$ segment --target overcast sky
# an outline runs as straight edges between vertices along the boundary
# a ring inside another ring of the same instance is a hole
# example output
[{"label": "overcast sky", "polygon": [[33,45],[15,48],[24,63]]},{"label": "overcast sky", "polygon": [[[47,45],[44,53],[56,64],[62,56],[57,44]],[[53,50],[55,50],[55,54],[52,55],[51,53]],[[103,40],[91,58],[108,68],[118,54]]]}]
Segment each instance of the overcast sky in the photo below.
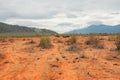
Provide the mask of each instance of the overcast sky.
[{"label": "overcast sky", "polygon": [[115,25],[120,24],[120,0],[0,0],[0,21],[3,22],[11,24],[16,24],[26,26],[41,28],[45,28],[53,30],[62,33],[60,32],[64,32],[69,31],[74,29],[83,28],[89,25],[94,24],[100,24]]}]

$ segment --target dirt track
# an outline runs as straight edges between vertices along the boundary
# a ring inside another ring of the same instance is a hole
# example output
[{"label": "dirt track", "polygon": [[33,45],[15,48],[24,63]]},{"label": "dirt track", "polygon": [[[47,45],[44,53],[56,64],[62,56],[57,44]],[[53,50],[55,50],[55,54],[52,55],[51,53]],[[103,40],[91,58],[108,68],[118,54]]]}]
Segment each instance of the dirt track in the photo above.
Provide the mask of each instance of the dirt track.
[{"label": "dirt track", "polygon": [[[39,43],[41,38],[39,37],[25,38],[1,38],[0,41],[0,80],[120,80],[120,56],[118,52],[114,50],[116,47],[114,42],[114,38],[113,40],[109,40],[109,37],[111,36],[102,36],[98,37],[104,44],[104,49],[96,49],[91,47],[87,45],[85,45],[85,41],[89,38],[84,36],[79,36],[77,39],[78,44],[77,44],[81,49],[78,51],[74,52],[70,52],[66,50],[70,45],[66,44],[69,39],[69,36],[68,38],[58,37],[50,37],[53,45],[54,46],[50,49],[42,49],[39,47],[38,46]],[[30,43],[30,41],[34,41],[36,43]]]}]

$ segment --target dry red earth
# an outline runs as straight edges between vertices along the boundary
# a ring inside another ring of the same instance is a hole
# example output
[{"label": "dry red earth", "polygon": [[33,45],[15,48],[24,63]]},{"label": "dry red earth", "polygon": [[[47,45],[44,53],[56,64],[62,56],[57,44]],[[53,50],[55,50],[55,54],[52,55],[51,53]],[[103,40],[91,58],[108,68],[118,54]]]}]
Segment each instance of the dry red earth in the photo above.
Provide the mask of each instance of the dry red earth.
[{"label": "dry red earth", "polygon": [[[70,51],[66,50],[72,45],[68,44],[69,37],[59,37],[51,36],[50,38],[52,42],[53,47],[49,49],[42,49],[38,46],[40,42],[41,37],[36,37],[16,38],[0,38],[0,80],[120,80],[120,57],[119,52],[116,51],[115,38],[114,36],[97,36],[97,40],[98,39],[104,44],[104,48],[103,49],[95,48],[85,44],[85,43],[88,38],[88,36],[78,36],[77,39],[77,47],[74,51]],[[30,42],[33,41],[33,43]]]}]

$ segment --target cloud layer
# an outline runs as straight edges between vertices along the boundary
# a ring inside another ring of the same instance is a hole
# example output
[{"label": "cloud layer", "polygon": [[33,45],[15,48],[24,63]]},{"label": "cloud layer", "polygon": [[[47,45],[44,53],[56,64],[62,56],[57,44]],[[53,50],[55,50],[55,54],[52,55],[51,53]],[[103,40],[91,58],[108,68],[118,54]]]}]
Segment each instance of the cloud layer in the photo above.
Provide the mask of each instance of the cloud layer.
[{"label": "cloud layer", "polygon": [[75,29],[79,28],[83,28],[91,24],[100,24],[115,25],[120,23],[120,0],[0,0],[0,20],[1,22],[5,22],[11,24],[17,24],[25,26],[36,27],[41,28],[45,28],[57,31],[58,32],[64,32]]}]

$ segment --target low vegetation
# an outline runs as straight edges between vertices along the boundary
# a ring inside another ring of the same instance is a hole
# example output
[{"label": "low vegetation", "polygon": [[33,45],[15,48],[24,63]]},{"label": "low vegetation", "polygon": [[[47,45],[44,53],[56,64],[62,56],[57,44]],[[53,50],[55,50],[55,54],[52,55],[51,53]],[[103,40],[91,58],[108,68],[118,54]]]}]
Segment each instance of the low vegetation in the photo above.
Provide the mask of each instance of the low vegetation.
[{"label": "low vegetation", "polygon": [[1,53],[0,54],[0,59],[4,59],[5,57],[5,55]]},{"label": "low vegetation", "polygon": [[120,51],[120,35],[117,35],[117,37],[115,41],[116,46],[116,50]]},{"label": "low vegetation", "polygon": [[25,44],[35,44],[36,42],[32,40],[30,40],[30,41]]},{"label": "low vegetation", "polygon": [[47,49],[52,47],[52,46],[50,38],[46,37],[47,38],[41,38],[39,46],[44,49]]},{"label": "low vegetation", "polygon": [[69,41],[69,44],[73,45],[71,44],[76,44],[77,42],[77,38],[74,36],[73,36],[69,39],[68,43]]},{"label": "low vegetation", "polygon": [[68,51],[73,52],[77,52],[81,50],[81,49],[77,43],[77,39],[75,35],[71,35],[70,40],[69,38],[68,43],[70,46],[65,50]]},{"label": "low vegetation", "polygon": [[0,38],[0,43],[6,42],[6,40],[4,38]]},{"label": "low vegetation", "polygon": [[75,45],[72,45],[66,49],[66,51],[73,52],[77,52],[81,50],[81,48]]},{"label": "low vegetation", "polygon": [[98,39],[94,36],[90,36],[88,40],[85,42],[86,44],[91,46],[95,48],[102,49],[104,48],[103,42],[102,44],[99,39]]}]

